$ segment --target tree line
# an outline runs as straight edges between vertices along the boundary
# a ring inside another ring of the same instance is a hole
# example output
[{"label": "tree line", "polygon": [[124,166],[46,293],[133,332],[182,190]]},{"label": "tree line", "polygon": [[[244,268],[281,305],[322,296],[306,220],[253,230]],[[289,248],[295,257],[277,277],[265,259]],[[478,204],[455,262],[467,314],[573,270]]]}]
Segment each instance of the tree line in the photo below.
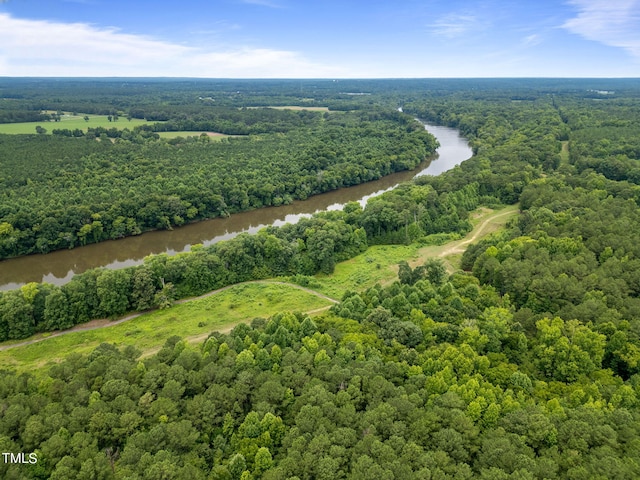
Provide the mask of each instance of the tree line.
[{"label": "tree line", "polygon": [[0,166],[0,258],[39,253],[134,235],[153,229],[170,229],[185,223],[273,205],[285,204],[320,193],[373,180],[394,172],[413,168],[436,151],[437,142],[417,121],[397,113],[340,113],[325,115],[319,113],[299,112],[289,114],[311,125],[293,128],[285,133],[272,133],[212,141],[207,138],[159,140],[153,131],[120,132],[114,143],[108,140],[110,128],[100,135],[102,141],[86,140],[97,134],[97,129],[81,138],[69,138],[63,135],[0,135],[0,150],[4,158]]},{"label": "tree line", "polygon": [[319,213],[308,219],[301,219],[298,223],[264,229],[257,235],[242,234],[235,238],[206,247],[196,246],[189,252],[171,256],[167,254],[148,256],[142,265],[116,270],[94,269],[73,277],[71,281],[61,287],[33,282],[13,291],[0,292],[0,341],[27,337],[35,333],[63,329],[97,318],[116,317],[128,312],[168,306],[176,299],[199,295],[217,288],[245,281],[281,276],[309,276],[319,272],[332,273],[337,263],[364,252],[370,243],[409,243],[423,240],[431,235],[444,233],[460,235],[470,230],[469,211],[475,207],[477,199],[472,185],[453,195],[449,193],[438,194],[430,184],[423,184],[388,192],[362,209],[357,202],[349,203],[343,211]]},{"label": "tree line", "polygon": [[35,451],[39,457],[36,465],[0,465],[4,477],[65,479],[96,478],[288,479],[512,478],[537,479],[576,478],[635,478],[640,474],[639,447],[638,385],[624,382],[602,363],[617,341],[596,328],[558,318],[538,320],[534,333],[524,332],[507,297],[468,274],[447,275],[440,263],[433,261],[414,270],[404,265],[401,279],[386,287],[377,286],[360,293],[349,293],[332,313],[313,319],[289,311],[236,326],[230,334],[213,333],[203,344],[191,346],[176,336],[169,339],[157,354],[139,361],[136,349],[103,344],[89,354],[72,355],[40,376],[0,372],[0,395],[5,409],[0,421],[0,443],[5,451]]},{"label": "tree line", "polygon": [[[136,296],[164,301],[177,291],[198,292],[226,274],[229,281],[286,271],[303,275],[332,270],[333,264],[371,243],[426,242],[425,236],[453,224],[460,235],[470,229],[470,209],[519,201],[522,214],[508,228],[470,247],[462,258],[463,271],[449,275],[436,259],[416,268],[400,263],[397,283],[347,293],[331,312],[313,319],[287,312],[239,326],[227,335],[217,333],[195,348],[176,338],[169,339],[157,355],[140,360],[136,349],[103,345],[88,355],[72,355],[41,377],[11,372],[0,374],[0,397],[5,408],[0,423],[0,441],[6,451],[38,451],[41,461],[30,467],[2,465],[2,475],[25,475],[34,478],[117,478],[312,479],[335,478],[634,479],[640,476],[640,352],[638,254],[640,188],[630,179],[608,174],[606,162],[623,150],[631,167],[634,130],[628,120],[638,114],[638,91],[619,81],[620,93],[594,102],[591,81],[500,81],[480,81],[474,90],[450,86],[438,91],[393,91],[356,102],[403,100],[404,111],[462,128],[474,147],[475,157],[441,176],[422,178],[372,201],[363,210],[356,204],[301,222],[174,257],[150,257],[140,268],[124,270],[131,276],[145,268],[162,275],[148,291],[109,272],[97,290],[100,270],[78,277],[75,294],[96,308],[130,308],[130,290],[148,293]],[[1,296],[29,316],[22,304],[43,305],[42,285],[32,284]],[[612,128],[612,134],[593,134],[600,128]]]}]

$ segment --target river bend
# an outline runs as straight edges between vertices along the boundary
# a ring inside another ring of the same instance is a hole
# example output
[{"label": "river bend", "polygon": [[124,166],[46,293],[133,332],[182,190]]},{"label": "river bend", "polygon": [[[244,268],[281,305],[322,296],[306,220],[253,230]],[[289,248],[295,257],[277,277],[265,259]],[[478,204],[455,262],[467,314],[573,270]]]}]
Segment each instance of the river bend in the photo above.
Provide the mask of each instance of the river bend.
[{"label": "river bend", "polygon": [[232,238],[243,232],[254,233],[269,225],[279,226],[288,223],[294,223],[319,211],[340,209],[349,201],[357,201],[364,205],[368,199],[394,188],[399,184],[421,175],[439,175],[472,156],[472,152],[466,140],[460,136],[458,131],[448,127],[425,125],[426,129],[436,137],[440,144],[435,158],[424,162],[414,170],[392,174],[375,181],[314,196],[308,199],[277,207],[269,207],[235,214],[227,218],[218,218],[190,224],[168,231],[154,231],[135,236],[93,244],[68,250],[61,250],[42,255],[33,255],[0,261],[0,290],[16,289],[28,282],[44,282],[61,285],[69,281],[75,275],[92,268],[103,267],[115,269],[140,264],[147,255],[163,253],[172,254],[187,251],[195,244],[207,245]]}]

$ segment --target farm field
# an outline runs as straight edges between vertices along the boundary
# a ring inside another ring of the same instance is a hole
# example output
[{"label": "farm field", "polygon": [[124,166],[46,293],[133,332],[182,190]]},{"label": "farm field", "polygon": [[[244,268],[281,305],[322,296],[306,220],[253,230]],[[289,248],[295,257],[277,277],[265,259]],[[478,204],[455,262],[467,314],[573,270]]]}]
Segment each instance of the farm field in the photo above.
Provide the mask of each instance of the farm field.
[{"label": "farm field", "polygon": [[303,110],[314,111],[323,111],[321,112],[329,111],[329,107],[306,106],[297,106],[294,105],[290,106],[279,106],[257,107],[247,107],[251,109],[260,108],[270,108],[278,110],[288,110],[299,111]]},{"label": "farm field", "polygon": [[[640,98],[636,79],[449,79],[245,81],[208,80],[160,81],[85,80],[51,85],[41,80],[0,79],[0,119],[30,121],[39,110],[112,113],[167,121],[132,133],[105,129],[106,142],[87,141],[55,135],[1,135],[0,254],[8,257],[72,247],[264,206],[289,205],[318,191],[333,191],[408,167],[439,145],[440,161],[451,151],[446,142],[431,137],[424,124],[451,128],[468,156],[437,174],[422,173],[367,201],[345,201],[289,223],[276,224],[172,255],[167,249],[124,268],[91,268],[61,284],[26,282],[0,297],[0,442],[5,453],[37,456],[37,464],[0,463],[0,478],[103,479],[414,479],[639,479],[640,475],[640,138]],[[156,130],[249,135],[241,140],[160,139]],[[328,113],[251,106],[326,104]]]},{"label": "farm field", "polygon": [[73,115],[71,114],[63,114],[59,122],[50,121],[48,122],[28,122],[0,124],[0,134],[36,134],[36,126],[40,126],[46,129],[46,133],[49,134],[55,129],[80,129],[86,133],[88,128],[94,128],[98,127],[123,129],[125,128],[132,129],[136,126],[142,125],[150,123],[143,119],[137,119],[133,118],[129,120],[120,116],[117,121],[109,121],[108,116],[104,115],[86,115],[90,118],[87,122],[84,118],[84,114]]}]

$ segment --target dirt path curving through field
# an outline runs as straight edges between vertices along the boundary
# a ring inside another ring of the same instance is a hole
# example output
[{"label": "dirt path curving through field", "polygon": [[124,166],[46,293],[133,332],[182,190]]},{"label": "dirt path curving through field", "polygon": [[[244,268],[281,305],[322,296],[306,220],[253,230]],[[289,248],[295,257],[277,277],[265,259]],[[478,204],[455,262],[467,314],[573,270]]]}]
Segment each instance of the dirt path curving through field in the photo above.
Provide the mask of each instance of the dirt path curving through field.
[{"label": "dirt path curving through field", "polygon": [[480,237],[483,236],[485,231],[494,220],[500,217],[508,215],[512,215],[516,212],[508,210],[489,216],[470,233],[471,236],[457,241],[451,242],[447,248],[441,251],[438,255],[440,257],[444,257],[464,252],[466,246],[473,242]]},{"label": "dirt path curving through field", "polygon": [[[7,345],[0,346],[0,351],[3,351],[44,341],[48,339],[77,332],[88,331],[100,329],[115,326],[139,317],[154,310],[148,310],[127,315],[117,320],[111,320],[106,318],[93,320],[82,324],[77,325],[69,329],[60,331],[56,331],[44,336],[21,342]],[[314,290],[296,284],[280,281],[258,280],[254,280],[226,286],[209,292],[197,297],[192,297],[176,301],[174,304],[181,304],[206,298],[212,296],[241,285],[252,284],[273,284],[289,286],[306,292],[333,303],[339,303],[339,301]],[[224,333],[230,331],[237,323],[225,325],[224,329],[216,330]],[[331,308],[329,306],[305,312],[307,314],[313,314]]]},{"label": "dirt path curving through field", "polygon": [[[414,258],[407,263],[413,268],[423,265],[428,258],[442,258],[449,273],[454,273],[458,268],[447,257],[458,254],[463,253],[468,245],[486,236],[504,226],[509,218],[501,220],[501,218],[518,215],[519,209],[518,204],[500,210],[489,213],[480,211],[476,218],[481,219],[477,225],[464,238],[449,242],[443,245],[422,247]],[[391,283],[395,279],[389,279],[382,285]],[[397,266],[394,270],[397,274]]]},{"label": "dirt path curving through field", "polygon": [[[418,259],[411,262],[415,266],[424,262],[427,257],[438,257],[442,258],[464,252],[464,247],[481,237],[487,235],[491,226],[495,226],[495,220],[503,216],[515,215],[518,211],[516,206],[509,209],[490,214],[480,223],[463,239],[454,241],[438,247],[425,247],[421,252]],[[0,346],[0,351],[3,351],[44,341],[48,339],[76,332],[89,331],[115,326],[139,317],[151,311],[146,311],[133,313],[116,320],[98,319],[78,325],[66,330],[58,331],[18,343]],[[289,286],[306,292],[335,304],[339,301],[312,289],[295,284],[282,281],[256,280],[226,286],[209,292],[200,296],[183,299],[175,302],[175,304],[181,304],[209,297],[241,285],[252,284],[275,284]],[[233,329],[239,322],[226,325],[216,331],[227,333]],[[306,312],[306,314],[312,314],[327,310],[331,306],[327,306]],[[197,341],[202,335],[187,337],[187,341]]]}]

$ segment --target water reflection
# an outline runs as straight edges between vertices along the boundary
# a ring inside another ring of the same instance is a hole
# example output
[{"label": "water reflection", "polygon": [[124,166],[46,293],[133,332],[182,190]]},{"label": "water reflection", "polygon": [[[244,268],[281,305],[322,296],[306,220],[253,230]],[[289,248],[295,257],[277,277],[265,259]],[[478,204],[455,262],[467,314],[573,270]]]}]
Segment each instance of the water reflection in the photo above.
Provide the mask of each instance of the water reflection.
[{"label": "water reflection", "polygon": [[315,196],[309,199],[277,207],[268,207],[253,211],[235,214],[228,218],[213,219],[188,225],[169,231],[156,231],[133,237],[90,245],[69,250],[58,251],[43,255],[33,255],[0,262],[0,290],[12,289],[33,281],[61,285],[69,281],[73,275],[95,267],[121,268],[138,264],[148,255],[166,252],[170,255],[189,250],[194,243],[207,245],[232,238],[243,232],[254,233],[269,225],[277,226],[296,222],[301,218],[320,211],[341,209],[347,202],[358,201],[364,206],[367,200],[393,188],[399,184],[421,175],[437,175],[453,167],[471,156],[472,152],[467,143],[454,128],[426,125],[427,130],[437,137],[441,145],[436,158],[425,162],[413,171],[395,173],[376,181]]}]

